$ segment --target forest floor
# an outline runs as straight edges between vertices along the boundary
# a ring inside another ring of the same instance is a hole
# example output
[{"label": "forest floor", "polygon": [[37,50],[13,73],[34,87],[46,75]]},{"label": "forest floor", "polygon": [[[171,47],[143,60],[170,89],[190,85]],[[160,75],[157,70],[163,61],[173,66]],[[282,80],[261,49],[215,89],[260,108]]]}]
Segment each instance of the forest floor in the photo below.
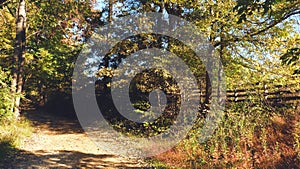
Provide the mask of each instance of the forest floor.
[{"label": "forest floor", "polygon": [[26,168],[35,168],[39,169],[44,168],[146,168],[145,164],[142,160],[125,158],[110,154],[110,153],[100,149],[89,139],[82,129],[78,121],[76,120],[61,116],[57,116],[47,113],[42,113],[35,111],[29,111],[24,116],[31,121],[32,121],[34,129],[32,136],[23,141],[19,148],[12,153],[0,164],[0,168],[8,169],[9,168],[17,169]]}]

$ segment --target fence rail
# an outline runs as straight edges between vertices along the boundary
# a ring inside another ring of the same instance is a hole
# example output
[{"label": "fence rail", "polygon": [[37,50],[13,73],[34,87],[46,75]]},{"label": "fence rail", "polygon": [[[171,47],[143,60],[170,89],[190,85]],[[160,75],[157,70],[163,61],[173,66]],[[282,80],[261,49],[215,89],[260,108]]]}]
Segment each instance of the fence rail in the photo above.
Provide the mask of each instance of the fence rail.
[{"label": "fence rail", "polygon": [[292,91],[284,89],[282,90],[272,91],[270,92],[267,90],[260,92],[246,90],[232,91],[227,91],[227,100],[231,102],[245,101],[246,100],[250,97],[253,96],[260,96],[267,100],[271,100],[275,101],[278,100],[285,101],[300,100],[300,90]]},{"label": "fence rail", "polygon": [[[255,97],[259,96],[260,97],[270,101],[294,101],[299,100],[300,102],[300,84],[279,85],[269,84],[264,84],[260,86],[258,85],[254,85],[250,88],[245,88],[243,89],[239,88],[228,90],[226,90],[226,101],[231,102],[240,102],[245,101],[251,98],[252,96]],[[194,96],[199,96],[199,92],[200,94],[201,103],[202,101],[203,103],[206,97],[205,93],[205,88],[202,88],[202,90],[198,89],[194,89],[193,92],[195,94],[184,95],[185,99],[198,99]],[[101,95],[102,93],[103,95],[103,85],[102,87],[98,84],[96,88],[96,93]]]},{"label": "fence rail", "polygon": [[[251,98],[252,97],[256,97],[258,96],[265,99],[265,100],[274,101],[294,101],[299,100],[300,102],[300,87],[296,87],[300,84],[292,84],[290,85],[263,85],[263,87],[254,87],[246,89],[239,89],[237,88],[233,90],[227,90],[226,93],[226,98],[228,102],[240,102],[245,101]],[[194,91],[200,93],[200,96],[201,100],[205,100],[205,90],[196,90]]]}]

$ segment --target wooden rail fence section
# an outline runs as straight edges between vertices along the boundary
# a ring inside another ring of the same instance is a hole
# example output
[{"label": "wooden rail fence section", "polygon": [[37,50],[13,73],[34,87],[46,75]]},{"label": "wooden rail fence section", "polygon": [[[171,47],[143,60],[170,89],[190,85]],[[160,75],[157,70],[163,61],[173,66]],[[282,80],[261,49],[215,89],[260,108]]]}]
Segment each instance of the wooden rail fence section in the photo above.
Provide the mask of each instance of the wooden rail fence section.
[{"label": "wooden rail fence section", "polygon": [[233,90],[227,91],[227,100],[230,102],[235,102],[244,101],[248,99],[252,96],[258,96],[258,95],[267,100],[274,101],[287,101],[300,100],[300,90],[295,91],[293,92],[289,90],[282,89],[282,90],[273,91],[269,92],[270,91],[266,90],[260,93],[254,92],[256,91],[242,90],[237,90],[231,91]]},{"label": "wooden rail fence section", "polygon": [[[273,101],[300,101],[300,85],[298,84],[293,84],[291,85],[275,85],[271,86],[263,85],[263,87],[254,87],[246,89],[246,88],[242,89],[226,90],[226,100],[229,102],[240,102],[248,100],[255,97],[259,97],[266,100]],[[196,90],[196,92],[200,92],[201,100],[202,102],[205,98],[205,91],[203,90]]]},{"label": "wooden rail fence section", "polygon": [[[226,101],[231,102],[240,102],[248,100],[252,98],[256,98],[258,97],[266,100],[273,101],[300,101],[300,81],[299,84],[282,85],[264,84],[263,87],[259,86],[261,87],[251,85],[255,87],[247,88],[245,87],[242,89],[237,88],[233,90],[226,90]],[[184,95],[185,99],[196,99],[196,97],[200,92],[200,98],[201,102],[204,102],[205,98],[205,89],[202,88],[202,90],[198,89],[193,90],[194,94]],[[103,94],[103,86],[101,85],[97,85],[96,93],[99,95]]]},{"label": "wooden rail fence section", "polygon": [[227,100],[230,102],[235,102],[244,101],[250,98],[251,98],[251,96],[255,97],[256,96],[260,96],[260,97],[270,101],[293,101],[300,100],[300,91],[299,84],[281,85],[276,85],[264,84],[263,87],[258,87],[247,89],[243,89],[229,90],[225,93],[227,93]]}]

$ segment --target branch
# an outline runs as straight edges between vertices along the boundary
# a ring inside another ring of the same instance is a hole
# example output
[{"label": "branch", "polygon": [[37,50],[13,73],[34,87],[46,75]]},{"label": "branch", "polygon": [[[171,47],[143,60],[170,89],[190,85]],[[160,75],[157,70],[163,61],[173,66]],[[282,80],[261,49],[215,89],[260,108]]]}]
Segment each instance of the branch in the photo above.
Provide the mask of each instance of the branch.
[{"label": "branch", "polygon": [[37,34],[41,32],[41,30],[39,31],[37,31],[27,36],[26,39],[28,39],[32,36]]},{"label": "branch", "polygon": [[[266,27],[256,32],[254,32],[250,34],[246,34],[245,36],[241,37],[236,37],[226,40],[225,40],[222,42],[217,42],[215,45],[214,43],[214,47],[217,47],[222,44],[226,44],[232,42],[237,42],[243,40],[243,39],[251,37],[252,39],[255,36],[265,32],[272,28],[278,24],[289,18],[294,15],[300,14],[300,9],[299,9],[297,10],[296,10],[287,14],[279,19],[273,21],[273,23],[272,23]],[[292,5],[297,5],[298,3],[294,4]]]},{"label": "branch", "polygon": [[257,32],[250,34],[251,37],[262,33],[270,29],[283,21],[294,15],[300,14],[300,10],[298,11],[297,11],[290,13],[278,20],[273,23],[265,28]]},{"label": "branch", "polygon": [[5,17],[4,16],[0,10],[0,14],[3,19],[5,24],[7,23],[7,21]]},{"label": "branch", "polygon": [[10,6],[6,6],[10,14],[14,17],[15,17],[15,15],[11,10],[9,7]]}]

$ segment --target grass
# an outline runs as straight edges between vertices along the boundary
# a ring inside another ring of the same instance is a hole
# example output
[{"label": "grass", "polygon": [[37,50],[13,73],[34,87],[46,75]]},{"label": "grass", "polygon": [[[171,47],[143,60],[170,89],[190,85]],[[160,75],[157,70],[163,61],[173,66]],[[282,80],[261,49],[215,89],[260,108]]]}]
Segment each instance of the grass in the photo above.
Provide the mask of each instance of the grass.
[{"label": "grass", "polygon": [[300,105],[298,102],[298,106],[287,106],[284,108],[269,107],[269,105],[265,105],[258,103],[235,104],[227,107],[226,114],[212,138],[202,144],[198,142],[197,138],[199,127],[195,128],[186,139],[181,141],[174,149],[159,155],[153,158],[155,162],[152,166],[167,166],[167,168],[300,168],[300,145],[299,141],[300,129],[299,123],[300,115]]},{"label": "grass", "polygon": [[1,119],[0,124],[0,161],[4,159],[4,157],[6,157],[8,153],[10,153],[15,149],[22,144],[22,142],[25,138],[30,136],[33,130],[31,124],[28,120],[24,119],[22,119],[19,121],[8,119]]},{"label": "grass", "polygon": [[171,166],[157,159],[148,159],[150,160],[146,160],[150,167],[157,169],[165,169],[172,168]]}]

